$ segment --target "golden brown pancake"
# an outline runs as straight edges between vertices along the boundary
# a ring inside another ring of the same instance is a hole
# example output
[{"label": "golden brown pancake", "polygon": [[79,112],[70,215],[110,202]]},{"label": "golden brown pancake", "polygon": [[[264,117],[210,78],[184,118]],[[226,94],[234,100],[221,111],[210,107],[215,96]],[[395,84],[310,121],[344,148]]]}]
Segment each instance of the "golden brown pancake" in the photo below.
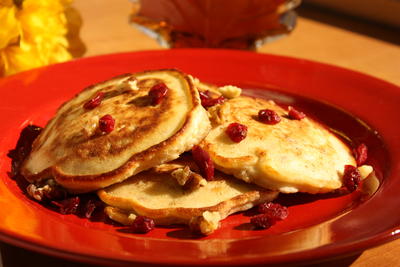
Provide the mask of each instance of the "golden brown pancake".
[{"label": "golden brown pancake", "polygon": [[183,187],[173,175],[173,171],[186,166],[195,167],[191,159],[183,157],[178,160],[138,174],[118,184],[99,190],[98,194],[102,201],[109,205],[105,211],[112,219],[125,224],[131,224],[135,215],[141,215],[154,219],[158,225],[181,224],[196,224],[204,234],[209,234],[218,227],[218,222],[234,212],[246,210],[262,202],[271,201],[277,196],[277,192],[263,189],[255,185],[251,185],[217,171],[215,175],[215,180],[203,183],[192,189]]},{"label": "golden brown pancake", "polygon": [[[34,143],[30,155],[23,164],[22,173],[28,181],[34,182],[49,178],[55,178],[56,182],[72,192],[79,193],[91,191],[122,181],[139,172],[177,158],[182,153],[186,151],[203,139],[210,129],[207,113],[201,105],[197,90],[188,76],[176,70],[157,70],[139,73],[122,75],[110,80],[93,85],[85,89],[60,107],[54,117],[46,126]],[[149,91],[153,86],[160,83],[165,83],[169,91],[159,104],[152,103]],[[109,133],[99,131],[99,119],[108,113],[115,119],[115,129]],[[85,104],[96,96],[100,92],[104,93],[104,98],[99,106],[91,109],[84,108]]]},{"label": "golden brown pancake", "polygon": [[[347,146],[333,134],[318,123],[307,117],[301,120],[294,120],[287,117],[288,112],[271,101],[246,97],[238,97],[226,101],[222,104],[209,109],[212,125],[212,129],[201,145],[210,155],[217,169],[250,183],[254,183],[262,187],[287,193],[298,192],[320,193],[334,190],[342,186],[342,176],[345,165],[356,165],[351,152]],[[233,142],[225,132],[228,124],[236,122],[246,125],[248,129],[247,137],[239,143]],[[276,111],[281,116],[281,122],[274,125],[264,124],[258,120],[258,112],[263,109],[270,109]]]}]

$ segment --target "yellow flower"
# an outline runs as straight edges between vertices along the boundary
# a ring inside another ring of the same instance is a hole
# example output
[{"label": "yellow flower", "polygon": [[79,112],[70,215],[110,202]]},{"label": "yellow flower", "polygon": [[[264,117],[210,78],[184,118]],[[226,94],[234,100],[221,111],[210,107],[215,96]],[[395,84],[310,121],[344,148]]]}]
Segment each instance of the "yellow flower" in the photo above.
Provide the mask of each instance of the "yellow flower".
[{"label": "yellow flower", "polygon": [[19,24],[15,17],[16,9],[13,5],[9,6],[6,5],[2,6],[2,2],[0,2],[0,21],[2,22],[2,26],[0,29],[0,49],[4,48],[5,47],[11,42],[17,38],[19,34]]},{"label": "yellow flower", "polygon": [[0,21],[5,22],[5,26],[2,26],[0,30],[0,76],[9,75],[21,71],[71,59],[72,57],[68,50],[69,44],[67,37],[69,24],[65,14],[71,1],[65,0],[0,0]]}]

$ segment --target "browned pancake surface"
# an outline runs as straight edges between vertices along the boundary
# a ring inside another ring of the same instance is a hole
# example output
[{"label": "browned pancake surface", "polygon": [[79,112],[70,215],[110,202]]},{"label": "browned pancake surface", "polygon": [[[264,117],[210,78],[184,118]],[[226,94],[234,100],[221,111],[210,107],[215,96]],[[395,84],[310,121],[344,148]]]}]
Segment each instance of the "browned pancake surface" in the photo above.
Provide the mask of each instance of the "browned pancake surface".
[{"label": "browned pancake surface", "polygon": [[[197,90],[187,75],[175,70],[160,70],[119,76],[110,80],[88,87],[72,99],[60,107],[55,116],[46,126],[41,134],[34,143],[31,154],[25,162],[22,171],[25,177],[31,182],[52,177],[60,184],[73,192],[84,192],[94,190],[123,180],[134,174],[169,160],[173,160],[204,138],[209,130],[209,122],[206,112],[201,106]],[[165,83],[169,89],[162,102],[156,105],[152,104],[149,95],[150,88],[159,83]],[[109,113],[115,120],[115,129],[109,133],[104,133],[99,130],[99,118]],[[84,109],[85,103],[96,96],[100,92],[104,93],[104,98],[99,106],[92,109]]]},{"label": "browned pancake surface", "polygon": [[[222,171],[250,183],[254,183],[266,188],[288,193],[299,192],[319,193],[331,191],[342,186],[342,177],[345,165],[355,165],[355,161],[349,148],[333,134],[325,128],[308,117],[301,120],[296,120],[288,118],[288,111],[280,107],[271,101],[247,97],[237,97],[226,101],[222,104],[209,109],[212,126],[212,130],[200,145],[208,151],[217,168]],[[239,143],[233,142],[226,133],[227,126],[232,123],[240,123],[248,127],[247,137]],[[270,109],[276,111],[281,118],[280,122],[273,125],[262,123],[258,118],[258,112],[263,109]]]},{"label": "browned pancake surface", "polygon": [[[270,191],[251,184],[246,183],[217,171],[215,174],[215,180],[209,181],[194,189],[187,189],[178,183],[176,179],[171,175],[172,171],[187,166],[194,166],[190,157],[184,157],[177,160],[138,174],[119,184],[116,184],[98,191],[99,198],[107,204],[115,209],[108,208],[108,213],[121,222],[129,222],[126,218],[131,213],[146,216],[155,220],[159,224],[165,224],[182,223],[187,224],[196,217],[202,216],[204,212],[209,212],[218,214],[220,220],[235,212],[248,209],[260,203],[273,200],[277,196],[277,192]],[[122,216],[125,212],[126,216]]]}]

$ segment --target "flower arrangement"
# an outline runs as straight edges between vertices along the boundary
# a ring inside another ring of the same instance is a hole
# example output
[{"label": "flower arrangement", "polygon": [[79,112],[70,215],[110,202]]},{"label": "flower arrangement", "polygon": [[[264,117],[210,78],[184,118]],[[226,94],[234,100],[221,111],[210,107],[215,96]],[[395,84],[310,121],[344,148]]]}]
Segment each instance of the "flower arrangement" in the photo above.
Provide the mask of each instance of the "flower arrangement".
[{"label": "flower arrangement", "polygon": [[[16,73],[22,71],[50,64],[69,60],[74,56],[71,50],[71,44],[70,39],[75,39],[79,30],[79,16],[72,12],[70,6],[72,0],[0,0],[0,77]],[[83,54],[84,49],[78,49],[77,54]],[[72,17],[75,21],[70,21]],[[71,33],[72,29],[76,33]]]}]

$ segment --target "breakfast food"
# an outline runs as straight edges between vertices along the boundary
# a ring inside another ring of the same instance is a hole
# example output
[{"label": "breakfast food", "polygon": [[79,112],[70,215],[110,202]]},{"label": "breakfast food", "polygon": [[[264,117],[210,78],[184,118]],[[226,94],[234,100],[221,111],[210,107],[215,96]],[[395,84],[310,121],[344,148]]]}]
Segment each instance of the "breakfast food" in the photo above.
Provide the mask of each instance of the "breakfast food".
[{"label": "breakfast food", "polygon": [[[187,224],[204,234],[210,234],[218,227],[219,221],[236,212],[248,209],[258,204],[271,201],[277,196],[279,192],[267,190],[251,184],[246,183],[217,171],[213,180],[208,181],[200,176],[198,183],[191,181],[198,177],[198,169],[190,156],[186,155],[177,160],[140,173],[122,182],[98,191],[99,198],[108,205],[105,211],[111,218],[126,225],[132,225],[137,215],[145,216],[154,220],[156,225]],[[193,186],[185,187],[185,183],[179,182],[186,177],[190,177],[187,183]]]},{"label": "breakfast food", "polygon": [[309,118],[303,113],[292,108],[288,111],[277,105],[272,101],[248,97],[236,97],[209,109],[212,126],[212,130],[202,142],[201,147],[209,153],[217,169],[250,183],[254,183],[262,187],[286,193],[302,192],[315,193],[329,192],[342,187],[344,171],[344,165],[356,166],[356,162],[349,148],[333,134],[316,122]]},{"label": "breakfast food", "polygon": [[[95,211],[103,210],[109,218],[124,225],[129,225],[134,232],[146,233],[158,225],[185,224],[195,231],[207,235],[218,229],[220,221],[235,212],[247,210],[258,205],[258,214],[248,219],[255,228],[267,229],[288,216],[288,208],[272,202],[280,193],[324,193],[343,188],[349,192],[357,190],[362,179],[373,173],[372,166],[364,165],[368,155],[368,148],[363,143],[352,150],[326,128],[310,118],[303,112],[293,107],[283,108],[270,100],[241,96],[242,89],[229,85],[220,87],[206,83],[180,71],[167,69],[122,75],[88,87],[60,107],[53,119],[43,128],[30,125],[22,133],[16,149],[11,152],[13,176],[22,174],[29,183],[25,189],[30,197],[57,210],[62,214],[79,213],[89,219]],[[376,190],[376,181],[369,179],[370,183]],[[93,194],[76,195],[89,192]]]},{"label": "breakfast food", "polygon": [[209,121],[205,110],[201,105],[197,90],[188,76],[176,70],[159,70],[119,76],[107,81],[88,87],[69,101],[63,104],[33,144],[31,152],[22,167],[21,172],[29,182],[34,183],[50,178],[70,192],[79,193],[93,191],[124,180],[142,171],[177,158],[181,154],[203,139],[210,129]]}]

